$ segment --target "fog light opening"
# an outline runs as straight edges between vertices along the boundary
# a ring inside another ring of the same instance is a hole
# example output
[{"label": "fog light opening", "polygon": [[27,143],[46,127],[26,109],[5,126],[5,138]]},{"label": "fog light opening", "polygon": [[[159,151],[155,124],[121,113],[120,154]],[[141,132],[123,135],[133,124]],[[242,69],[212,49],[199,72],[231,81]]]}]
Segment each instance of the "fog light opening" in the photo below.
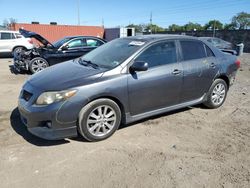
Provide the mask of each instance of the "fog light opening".
[{"label": "fog light opening", "polygon": [[52,128],[52,122],[50,121],[48,121],[45,123],[46,127],[51,128]]}]

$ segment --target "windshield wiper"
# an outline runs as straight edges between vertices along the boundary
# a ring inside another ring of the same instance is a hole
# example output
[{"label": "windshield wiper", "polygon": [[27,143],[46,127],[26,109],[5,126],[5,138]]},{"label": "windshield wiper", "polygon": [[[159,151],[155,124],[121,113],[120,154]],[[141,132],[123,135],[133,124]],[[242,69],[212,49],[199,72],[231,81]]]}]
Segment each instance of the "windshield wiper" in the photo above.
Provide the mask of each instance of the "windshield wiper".
[{"label": "windshield wiper", "polygon": [[99,65],[92,62],[93,61],[87,60],[80,58],[79,60],[79,64],[86,66],[90,66],[96,69],[99,68]]}]

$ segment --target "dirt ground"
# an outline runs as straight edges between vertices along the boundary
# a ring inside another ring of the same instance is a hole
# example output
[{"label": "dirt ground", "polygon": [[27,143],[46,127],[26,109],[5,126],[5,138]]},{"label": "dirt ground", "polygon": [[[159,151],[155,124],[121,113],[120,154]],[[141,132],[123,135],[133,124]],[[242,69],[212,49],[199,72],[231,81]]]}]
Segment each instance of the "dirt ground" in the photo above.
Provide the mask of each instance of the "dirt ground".
[{"label": "dirt ground", "polygon": [[41,187],[69,187],[73,188],[86,187],[133,187],[137,188],[144,187],[244,187],[250,187],[250,65],[250,54],[244,54],[240,59],[242,64],[235,83],[230,89],[226,102],[221,108],[214,110],[205,109],[201,106],[192,107],[155,117],[120,129],[110,138],[104,141],[95,143],[88,143],[80,138],[57,141],[45,141],[29,134],[20,121],[18,112],[16,108],[18,95],[22,85],[28,76],[11,74],[7,66],[11,63],[11,59],[0,59],[0,166],[0,187],[36,188]]}]

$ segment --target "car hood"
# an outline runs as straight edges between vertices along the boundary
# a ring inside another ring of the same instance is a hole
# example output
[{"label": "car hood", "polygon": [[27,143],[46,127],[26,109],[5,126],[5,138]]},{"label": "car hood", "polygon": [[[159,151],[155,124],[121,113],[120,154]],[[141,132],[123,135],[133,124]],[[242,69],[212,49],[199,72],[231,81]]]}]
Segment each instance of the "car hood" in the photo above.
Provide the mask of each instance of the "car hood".
[{"label": "car hood", "polygon": [[44,91],[59,91],[84,85],[97,80],[99,78],[100,78],[106,69],[100,69],[102,68],[94,69],[93,67],[89,66],[80,65],[78,62],[78,58],[74,60],[62,63],[55,65],[33,75],[29,78],[27,82],[37,89]]},{"label": "car hood", "polygon": [[34,32],[25,30],[23,29],[19,29],[20,34],[24,36],[26,38],[34,38],[40,42],[46,47],[49,46],[54,47],[53,44],[52,44],[46,39],[40,35]]}]

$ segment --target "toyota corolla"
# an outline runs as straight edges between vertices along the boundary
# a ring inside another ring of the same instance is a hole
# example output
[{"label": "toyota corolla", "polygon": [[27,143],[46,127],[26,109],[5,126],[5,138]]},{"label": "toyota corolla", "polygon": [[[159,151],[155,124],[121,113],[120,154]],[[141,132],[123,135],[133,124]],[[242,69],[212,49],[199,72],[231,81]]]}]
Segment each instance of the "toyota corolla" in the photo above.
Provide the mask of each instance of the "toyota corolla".
[{"label": "toyota corolla", "polygon": [[20,94],[18,107],[21,115],[21,119],[31,133],[39,137],[51,140],[77,136],[79,134],[89,141],[99,141],[110,137],[122,123],[125,124],[158,114],[201,103],[205,104],[209,108],[218,108],[224,103],[229,88],[234,81],[236,73],[241,63],[233,55],[225,54],[210,44],[195,37],[167,35],[148,35],[117,39],[106,44],[77,59],[53,66],[30,77],[24,85]]}]

